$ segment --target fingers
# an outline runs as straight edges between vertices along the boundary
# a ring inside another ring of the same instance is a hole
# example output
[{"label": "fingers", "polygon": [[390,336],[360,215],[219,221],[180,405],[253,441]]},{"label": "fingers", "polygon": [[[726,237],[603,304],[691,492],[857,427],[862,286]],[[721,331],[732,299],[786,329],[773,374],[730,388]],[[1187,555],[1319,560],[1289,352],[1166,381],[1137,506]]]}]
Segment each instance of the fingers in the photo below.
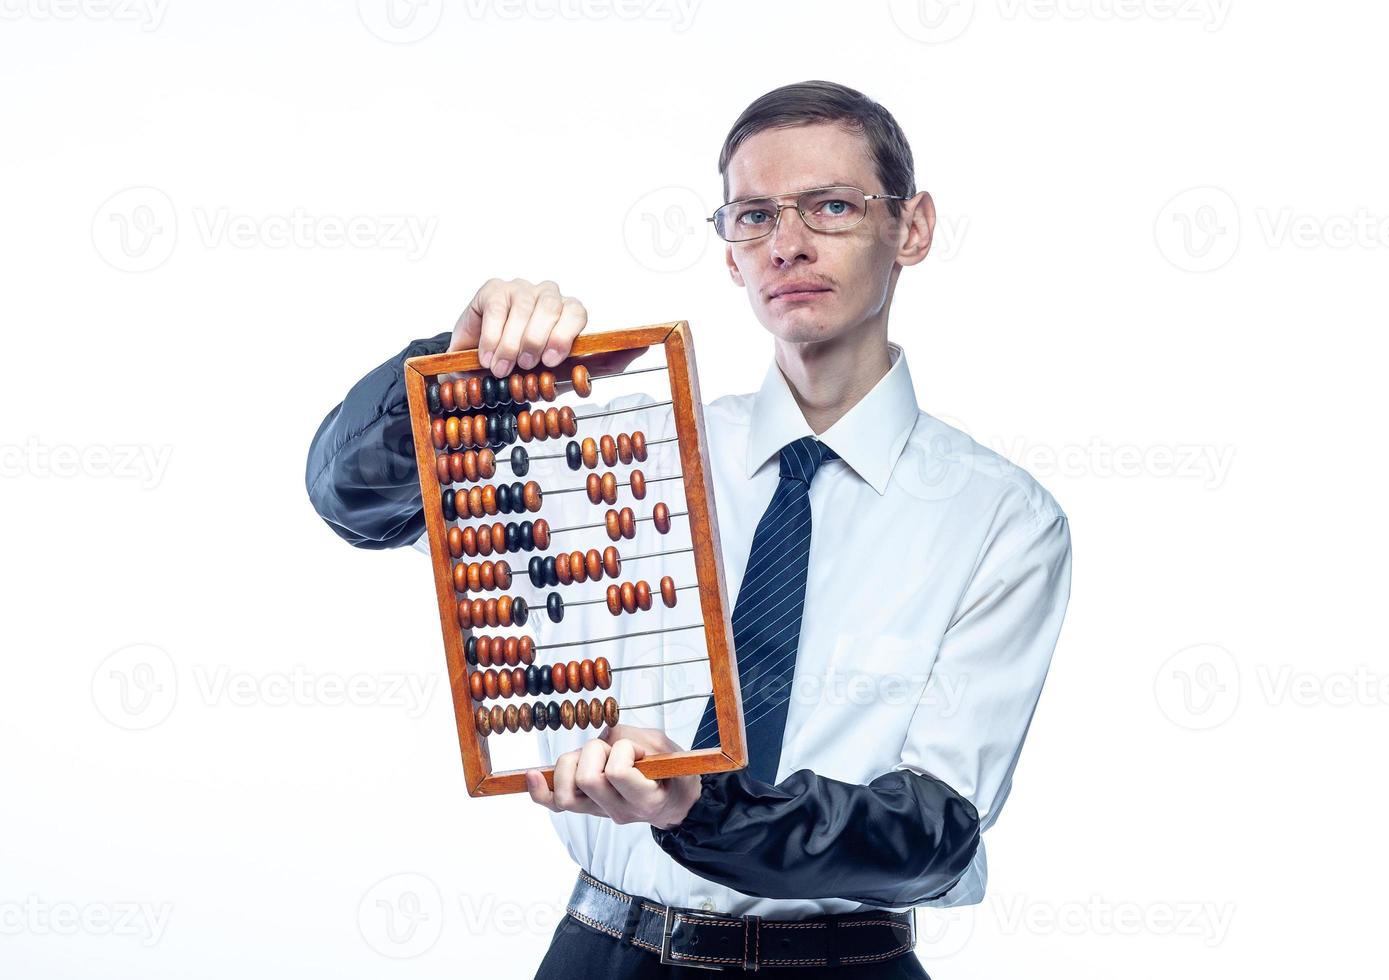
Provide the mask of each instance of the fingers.
[{"label": "fingers", "polygon": [[[563,753],[555,762],[553,777],[554,786],[551,809],[558,811],[569,811],[607,817],[606,811],[599,805],[599,801],[589,797],[578,781],[578,770],[584,754],[597,744],[596,752],[606,759],[608,747],[601,742],[591,741],[580,750]],[[599,762],[600,772],[603,765]]]},{"label": "fingers", "polygon": [[546,366],[552,368],[561,363],[569,354],[575,340],[588,323],[587,310],[580,301],[572,297],[562,297],[562,306],[560,315],[548,330],[548,337],[540,337],[529,351]]},{"label": "fingers", "polygon": [[[634,763],[648,754],[640,744],[630,738],[620,738],[613,742],[607,761],[606,772],[607,782],[624,804],[623,808],[642,814],[654,813],[660,806],[664,793],[662,786],[635,768]],[[606,808],[612,813],[615,805]]]},{"label": "fingers", "polygon": [[492,277],[480,287],[455,325],[448,351],[475,349],[479,347],[484,322],[489,319],[494,320],[504,317],[506,309],[506,297],[502,281]]}]

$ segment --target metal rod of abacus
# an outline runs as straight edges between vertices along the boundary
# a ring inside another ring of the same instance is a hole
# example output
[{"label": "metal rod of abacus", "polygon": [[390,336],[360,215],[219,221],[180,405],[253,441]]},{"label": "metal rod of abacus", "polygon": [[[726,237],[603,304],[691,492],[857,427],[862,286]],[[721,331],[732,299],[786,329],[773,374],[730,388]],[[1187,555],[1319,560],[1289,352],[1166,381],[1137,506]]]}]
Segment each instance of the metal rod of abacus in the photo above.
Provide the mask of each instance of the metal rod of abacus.
[{"label": "metal rod of abacus", "polygon": [[[557,453],[553,454],[530,455],[526,458],[531,461],[547,459],[556,459],[565,458],[566,453]],[[650,446],[664,443],[677,442],[679,437],[668,437],[668,438],[652,440],[647,440],[646,445]]]},{"label": "metal rod of abacus", "polygon": [[650,669],[660,667],[664,667],[694,663],[707,661],[709,659],[707,655],[706,656],[693,658],[685,660],[665,662],[645,664],[636,664],[620,667],[610,667],[608,672],[615,673],[628,670],[641,669]]},{"label": "metal rod of abacus", "polygon": [[[573,601],[568,601],[563,604],[566,609],[573,606],[602,603],[607,604],[607,597],[600,599]],[[675,591],[677,591],[694,588],[699,588],[698,583],[688,585],[675,587]]]},{"label": "metal rod of abacus", "polygon": [[[669,370],[667,363],[649,367],[603,374],[594,374],[589,376],[589,381],[601,380],[616,377],[625,377],[655,371]],[[556,388],[563,384],[572,386],[572,380],[556,381]]]},{"label": "metal rod of abacus", "polygon": [[575,413],[575,422],[598,417],[659,407],[665,405],[673,405],[673,400],[666,400],[657,402],[648,403],[600,412],[589,413],[582,415]]},{"label": "metal rod of abacus", "polygon": [[[564,528],[554,528],[550,529],[551,535],[567,531],[582,530],[606,527],[606,522],[597,522],[588,524],[572,526]],[[634,522],[653,521],[654,517],[648,516],[634,518]],[[688,516],[688,512],[671,512],[669,516],[673,518],[680,516]]]},{"label": "metal rod of abacus", "polygon": [[619,710],[635,710],[696,698],[708,698],[712,696],[712,692],[705,692],[707,693],[682,696],[649,703],[648,704],[625,706],[619,706]]},{"label": "metal rod of abacus", "polygon": [[[546,490],[542,492],[546,495],[555,495],[569,492],[586,491],[588,486],[577,486],[579,487],[566,488],[555,490]],[[677,479],[683,479],[683,474],[677,474],[669,476],[646,478],[644,482],[648,484]],[[623,481],[615,484],[615,486],[630,486],[630,481]]]},{"label": "metal rod of abacus", "polygon": [[683,626],[660,628],[623,634],[612,635],[604,637],[580,640],[541,644],[534,644],[534,650],[556,649],[637,637],[698,628],[703,629],[706,624],[696,623]]},{"label": "metal rod of abacus", "polygon": [[639,555],[623,556],[619,555],[619,561],[624,562],[633,560],[677,554],[687,552],[693,552],[695,548],[691,547],[675,549]]}]

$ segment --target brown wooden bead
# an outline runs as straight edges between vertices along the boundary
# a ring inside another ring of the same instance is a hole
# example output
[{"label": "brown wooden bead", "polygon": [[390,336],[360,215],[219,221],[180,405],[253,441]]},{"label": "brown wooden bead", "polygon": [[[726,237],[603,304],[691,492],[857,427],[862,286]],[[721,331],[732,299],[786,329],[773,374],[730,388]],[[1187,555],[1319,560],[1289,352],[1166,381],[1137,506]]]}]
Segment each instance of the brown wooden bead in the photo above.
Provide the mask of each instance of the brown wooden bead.
[{"label": "brown wooden bead", "polygon": [[667,574],[660,581],[660,590],[664,604],[668,607],[674,607],[676,604],[676,589],[673,578]]},{"label": "brown wooden bead", "polygon": [[467,464],[466,453],[462,454],[450,454],[449,459],[449,473],[451,482],[460,482],[466,479],[475,480],[477,477],[468,477],[469,470]]},{"label": "brown wooden bead", "polygon": [[571,406],[564,406],[559,409],[559,417],[560,431],[564,436],[571,437],[577,434],[577,418]]},{"label": "brown wooden bead", "polygon": [[480,598],[476,598],[471,601],[472,620],[475,626],[480,628],[484,626],[488,625],[487,610],[486,602]]},{"label": "brown wooden bead", "polygon": [[496,687],[498,696],[503,697],[510,697],[513,693],[513,677],[511,671],[503,670],[497,673],[496,678]]},{"label": "brown wooden bead", "polygon": [[635,585],[635,595],[637,607],[643,611],[649,610],[652,606],[652,596],[649,584],[644,580],[639,580]]},{"label": "brown wooden bead", "polygon": [[610,540],[615,541],[621,539],[621,528],[618,510],[610,509],[605,512],[605,527]]},{"label": "brown wooden bead", "polygon": [[575,703],[576,724],[581,730],[586,729],[589,725],[589,706],[587,701],[581,699]]},{"label": "brown wooden bead", "polygon": [[490,525],[470,525],[463,529],[465,534],[471,542],[471,546],[468,550],[469,556],[475,556],[479,554],[486,555],[492,553]]},{"label": "brown wooden bead", "polygon": [[530,411],[532,436],[535,440],[543,440],[547,438],[547,433],[546,416],[544,410],[537,408]]},{"label": "brown wooden bead", "polygon": [[484,616],[486,625],[493,627],[502,625],[498,614],[498,602],[496,598],[488,598],[483,600]]},{"label": "brown wooden bead", "polygon": [[590,723],[593,728],[600,728],[604,723],[604,715],[605,715],[603,702],[599,698],[594,698],[589,700],[590,714]]},{"label": "brown wooden bead", "polygon": [[595,659],[594,664],[595,681],[599,689],[606,689],[610,688],[612,681],[611,669],[609,661],[604,657],[601,656]]},{"label": "brown wooden bead", "polygon": [[537,548],[541,550],[547,549],[550,543],[550,535],[548,523],[545,519],[538,519],[533,522],[532,529],[532,537]]},{"label": "brown wooden bead", "polygon": [[670,530],[670,512],[669,508],[665,502],[657,502],[653,509],[653,523],[658,533],[665,534]]},{"label": "brown wooden bead", "polygon": [[545,415],[546,431],[549,438],[557,438],[563,434],[563,429],[560,423],[559,412],[557,408],[553,407],[545,410]]},{"label": "brown wooden bead", "polygon": [[[483,404],[482,389],[482,379],[478,376],[473,376],[461,382],[462,388],[455,396],[459,403],[460,407],[479,407]],[[462,398],[458,397],[461,392]]]},{"label": "brown wooden bead", "polygon": [[440,484],[447,485],[451,482],[450,465],[450,461],[451,457],[446,453],[442,453],[436,456],[435,463],[436,478]]},{"label": "brown wooden bead", "polygon": [[624,507],[620,512],[620,524],[622,536],[628,539],[634,538],[636,533],[636,521],[634,511],[629,507]]},{"label": "brown wooden bead", "polygon": [[593,661],[586,659],[579,663],[580,673],[580,680],[584,690],[593,690],[596,686],[596,677],[594,672]]},{"label": "brown wooden bead", "polygon": [[632,453],[635,460],[639,462],[644,462],[647,458],[647,446],[645,434],[642,430],[637,430],[632,433],[631,438]]},{"label": "brown wooden bead", "polygon": [[464,563],[456,563],[452,569],[452,574],[455,591],[460,592],[464,592],[468,591],[468,564]]},{"label": "brown wooden bead", "polygon": [[551,672],[552,682],[555,692],[560,694],[567,693],[568,690],[566,669],[564,663],[554,663],[551,668]]},{"label": "brown wooden bead", "polygon": [[492,523],[490,537],[493,549],[498,554],[505,554],[507,550],[506,547],[506,528],[504,522],[499,521]]},{"label": "brown wooden bead", "polygon": [[518,638],[518,655],[521,663],[528,665],[532,664],[534,660],[534,643],[533,638],[528,635],[524,635]]},{"label": "brown wooden bead", "polygon": [[607,608],[614,617],[620,614],[622,608],[620,587],[616,584],[610,584],[605,591]]},{"label": "brown wooden bead", "polygon": [[475,713],[475,725],[479,734],[485,737],[491,733],[490,714],[486,708],[478,706]]},{"label": "brown wooden bead", "polygon": [[483,674],[483,686],[486,697],[490,699],[498,696],[499,689],[497,671],[493,668],[488,668]]},{"label": "brown wooden bead", "polygon": [[586,567],[583,553],[577,550],[569,553],[568,558],[569,569],[571,578],[576,582],[582,583],[587,580]]},{"label": "brown wooden bead", "polygon": [[610,471],[603,474],[601,480],[601,484],[602,500],[609,504],[615,503],[617,492],[617,482],[615,474]]},{"label": "brown wooden bead", "polygon": [[585,467],[591,469],[596,466],[597,458],[597,442],[591,437],[585,437],[581,443],[581,454],[583,463]]},{"label": "brown wooden bead", "polygon": [[434,448],[439,449],[445,449],[447,445],[446,424],[443,419],[435,418],[431,424],[431,432]]},{"label": "brown wooden bead", "polygon": [[[602,567],[604,572],[610,577],[616,578],[620,574],[621,566],[621,561],[616,547],[610,545],[605,548],[602,554]],[[601,577],[594,574],[595,579]]]},{"label": "brown wooden bead", "polygon": [[467,630],[472,628],[471,605],[469,600],[463,599],[457,605],[457,618],[459,625],[462,629]]},{"label": "brown wooden bead", "polygon": [[468,590],[473,591],[482,591],[483,586],[482,573],[483,563],[474,562],[468,564],[466,570],[466,585]]},{"label": "brown wooden bead", "polygon": [[484,699],[485,695],[483,676],[483,672],[474,670],[469,676],[469,686],[472,699],[476,701],[480,701]]},{"label": "brown wooden bead", "polygon": [[571,702],[566,701],[561,703],[560,707],[561,715],[561,725],[567,730],[572,729],[575,721],[576,712]]},{"label": "brown wooden bead", "polygon": [[584,559],[588,578],[592,580],[600,580],[603,576],[603,562],[601,554],[595,548],[591,548],[584,555]]},{"label": "brown wooden bead", "polygon": [[529,732],[533,726],[533,720],[531,704],[527,702],[520,705],[518,710],[519,718],[519,724],[522,730]]},{"label": "brown wooden bead", "polygon": [[601,436],[599,443],[600,452],[605,464],[609,466],[615,465],[617,461],[617,449],[616,444],[613,438],[610,434],[605,434]]},{"label": "brown wooden bead", "polygon": [[511,636],[504,638],[496,637],[496,645],[498,649],[498,660],[514,667],[519,663],[517,637]]},{"label": "brown wooden bead", "polygon": [[585,484],[586,493],[590,502],[596,505],[602,502],[602,484],[601,477],[596,473],[591,473],[586,477]]},{"label": "brown wooden bead", "polygon": [[472,416],[472,444],[478,446],[484,446],[488,444],[487,421],[487,416],[484,414],[477,414]]},{"label": "brown wooden bead", "polygon": [[637,468],[631,471],[629,475],[629,483],[631,492],[636,499],[644,499],[646,492],[646,482],[644,474],[641,469]]},{"label": "brown wooden bead", "polygon": [[619,707],[616,699],[609,697],[603,700],[604,715],[604,719],[607,725],[612,726],[616,726],[619,721]]},{"label": "brown wooden bead", "polygon": [[508,626],[512,625],[512,619],[514,607],[514,603],[512,597],[503,595],[496,600],[496,613],[499,624]]},{"label": "brown wooden bead", "polygon": [[475,486],[468,490],[466,497],[468,505],[468,510],[471,516],[478,517],[485,516],[486,512],[483,503],[483,492],[481,487]]},{"label": "brown wooden bead", "polygon": [[529,442],[532,438],[531,415],[527,412],[521,412],[516,415],[517,425],[517,434],[519,439],[523,442]]},{"label": "brown wooden bead", "polygon": [[590,375],[587,367],[581,364],[576,364],[571,371],[571,379],[574,392],[580,397],[588,397],[592,391]]},{"label": "brown wooden bead", "polygon": [[567,554],[562,553],[555,556],[555,567],[556,577],[560,585],[569,585],[573,580],[572,571],[572,567]]},{"label": "brown wooden bead", "polygon": [[539,390],[542,398],[546,401],[553,401],[556,396],[556,378],[553,372],[549,370],[543,370],[539,373],[538,380]]},{"label": "brown wooden bead", "polygon": [[512,373],[507,380],[508,392],[513,403],[522,403],[525,399],[524,376],[520,373]]},{"label": "brown wooden bead", "polygon": [[573,691],[578,691],[583,689],[580,669],[578,661],[572,660],[566,664],[566,678],[569,689]]},{"label": "brown wooden bead", "polygon": [[488,636],[480,636],[476,638],[475,651],[478,665],[483,667],[490,666],[492,662],[491,649],[492,651],[492,638]]},{"label": "brown wooden bead", "polygon": [[[459,558],[463,555],[473,556],[478,553],[478,545],[476,529],[471,525],[461,528],[450,528],[451,532],[456,529],[459,533],[459,544],[462,555],[454,555]],[[450,537],[450,543],[454,539]]]},{"label": "brown wooden bead", "polygon": [[499,705],[493,705],[489,712],[491,725],[495,732],[501,732],[504,727],[505,721],[505,714],[503,706]]},{"label": "brown wooden bead", "polygon": [[509,588],[513,579],[511,567],[507,561],[499,561],[494,563],[493,568],[493,574],[496,588],[504,589]]},{"label": "brown wooden bead", "polygon": [[525,397],[523,400],[533,402],[539,400],[540,394],[538,375],[534,372],[528,372],[524,375],[523,382]]},{"label": "brown wooden bead", "polygon": [[523,667],[516,666],[510,671],[511,683],[513,691],[518,695],[523,696],[529,693],[527,689],[526,673]]},{"label": "brown wooden bead", "polygon": [[482,500],[483,506],[487,515],[492,515],[498,513],[496,494],[496,486],[492,484],[484,484],[481,489]]},{"label": "brown wooden bead", "polygon": [[478,579],[479,581],[479,588],[484,591],[489,591],[496,588],[495,571],[495,564],[490,561],[479,563]]},{"label": "brown wooden bead", "polygon": [[477,452],[476,457],[478,476],[473,478],[489,479],[496,473],[496,461],[495,452],[490,448],[483,448]]},{"label": "brown wooden bead", "polygon": [[523,501],[525,506],[528,511],[533,512],[538,511],[542,505],[543,495],[540,486],[536,481],[532,480],[527,482],[523,488]]},{"label": "brown wooden bead", "polygon": [[447,443],[450,448],[456,449],[461,445],[460,422],[459,418],[455,416],[450,416],[445,421],[445,432]]},{"label": "brown wooden bead", "polygon": [[446,538],[450,553],[453,558],[458,558],[463,557],[464,553],[463,547],[464,543],[464,536],[463,529],[457,526],[450,526],[447,530]]},{"label": "brown wooden bead", "polygon": [[625,582],[620,585],[620,596],[623,610],[629,613],[635,612],[637,608],[635,589],[634,585],[630,582]]},{"label": "brown wooden bead", "polygon": [[441,380],[439,383],[439,398],[442,409],[446,412],[456,409],[456,402],[454,396],[454,389],[451,382]]},{"label": "brown wooden bead", "polygon": [[519,711],[517,706],[513,704],[505,707],[504,712],[505,723],[507,731],[514,733],[519,729]]},{"label": "brown wooden bead", "polygon": [[630,436],[625,433],[620,433],[617,437],[617,450],[618,458],[624,465],[633,462],[632,444]]},{"label": "brown wooden bead", "polygon": [[461,476],[469,482],[477,482],[479,475],[478,457],[475,450],[468,450],[455,456],[459,461]]}]

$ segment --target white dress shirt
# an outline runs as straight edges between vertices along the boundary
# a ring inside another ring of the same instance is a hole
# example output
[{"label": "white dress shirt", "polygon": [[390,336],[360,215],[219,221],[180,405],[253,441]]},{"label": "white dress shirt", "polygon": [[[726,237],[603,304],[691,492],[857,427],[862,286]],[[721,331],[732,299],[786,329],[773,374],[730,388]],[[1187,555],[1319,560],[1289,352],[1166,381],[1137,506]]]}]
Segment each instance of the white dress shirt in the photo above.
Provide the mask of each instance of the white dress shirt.
[{"label": "white dress shirt", "polygon": [[[889,343],[891,368],[873,389],[819,437],[841,456],[822,465],[810,487],[812,531],[804,613],[777,781],[800,769],[861,785],[896,768],[931,774],[972,802],[985,831],[998,817],[1045,679],[1069,597],[1071,556],[1067,518],[1052,496],[1024,470],[919,409],[903,350]],[[723,396],[704,407],[709,460],[731,614],[757,525],[779,481],[779,450],[812,432],[775,361],[757,393]],[[565,811],[550,818],[576,864],[618,889],[673,905],[776,918],[797,918],[862,909],[859,903],[839,899],[783,900],[749,896],[699,877],[673,860],[653,840],[650,827]],[[699,618],[693,591],[682,591],[675,610],[656,602],[650,612],[614,619],[602,605],[570,609],[560,627],[547,621],[542,601],[527,624],[538,643],[688,624]],[[537,663],[605,655],[614,664],[685,660],[704,649],[697,629],[536,655]],[[620,672],[609,692],[626,706],[710,689],[706,665]],[[623,713],[621,722],[662,729],[679,744],[689,746],[705,706],[698,698]],[[988,877],[983,838],[968,870],[946,894],[926,904],[945,907],[981,902]],[[583,493],[546,496],[542,512],[554,528],[601,518]],[[603,431],[627,431],[643,424],[649,440],[671,433],[668,410],[609,416]],[[665,559],[624,564],[621,581],[672,574],[678,585],[693,581],[693,565]],[[635,540],[617,542],[624,556],[678,547],[679,528],[660,538],[647,521]],[[598,733],[560,730],[535,735],[546,763]],[[550,552],[609,544],[602,534],[599,541],[554,539]],[[657,446],[643,467],[649,479],[663,471]],[[561,485],[582,484],[582,477],[557,462]],[[523,554],[513,563],[518,585],[529,587]],[[663,499],[662,483],[649,486],[646,504]],[[622,396],[609,405],[639,404],[650,397]],[[589,582],[586,597],[601,596],[604,587]]]}]

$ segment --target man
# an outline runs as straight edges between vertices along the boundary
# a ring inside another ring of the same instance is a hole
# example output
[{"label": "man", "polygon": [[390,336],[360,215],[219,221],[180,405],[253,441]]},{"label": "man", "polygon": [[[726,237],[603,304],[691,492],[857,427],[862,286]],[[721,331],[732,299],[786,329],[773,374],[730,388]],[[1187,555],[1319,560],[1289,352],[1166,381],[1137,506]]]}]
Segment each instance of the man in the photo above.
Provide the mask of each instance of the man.
[{"label": "man", "polygon": [[[918,408],[903,351],[887,339],[889,309],[899,275],[927,257],[936,220],[931,195],[915,191],[911,148],[890,113],[855,90],[818,81],[785,86],[755,100],[732,127],[719,161],[727,204],[713,216],[731,276],[774,341],[775,355],[760,392],[718,399],[704,408],[733,619],[751,763],[744,771],[652,781],[632,767],[643,755],[716,743],[710,708],[678,734],[622,723],[557,758],[552,792],[534,771],[527,784],[584,870],[537,976],[688,976],[676,963],[740,969],[778,967],[785,976],[922,977],[910,909],[978,903],[987,881],[981,834],[999,815],[1047,672],[1070,592],[1070,541],[1066,514],[1028,474]],[[582,305],[550,283],[490,280],[478,291],[452,333],[415,343],[367,376],[325,420],[310,450],[307,480],[316,510],[354,546],[383,549],[418,542],[424,525],[401,377],[404,357],[474,347],[493,374],[561,362],[588,318]]]}]

